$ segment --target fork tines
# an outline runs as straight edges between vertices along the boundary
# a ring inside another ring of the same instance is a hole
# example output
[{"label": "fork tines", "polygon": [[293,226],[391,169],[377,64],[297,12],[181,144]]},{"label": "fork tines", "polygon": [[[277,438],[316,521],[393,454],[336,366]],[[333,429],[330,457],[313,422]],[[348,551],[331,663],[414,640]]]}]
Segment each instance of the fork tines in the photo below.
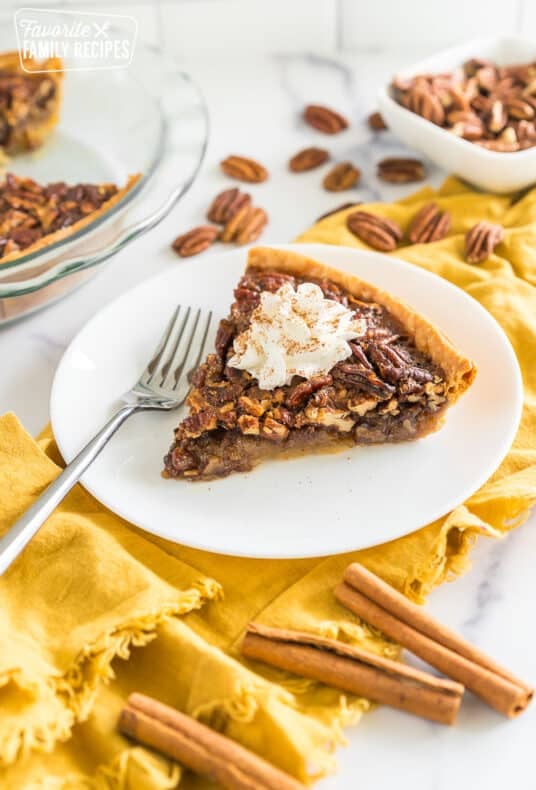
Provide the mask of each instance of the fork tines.
[{"label": "fork tines", "polygon": [[156,351],[140,380],[143,385],[152,389],[158,389],[175,393],[180,383],[187,381],[190,373],[199,365],[205,348],[213,316],[212,311],[178,305],[163,335]]}]

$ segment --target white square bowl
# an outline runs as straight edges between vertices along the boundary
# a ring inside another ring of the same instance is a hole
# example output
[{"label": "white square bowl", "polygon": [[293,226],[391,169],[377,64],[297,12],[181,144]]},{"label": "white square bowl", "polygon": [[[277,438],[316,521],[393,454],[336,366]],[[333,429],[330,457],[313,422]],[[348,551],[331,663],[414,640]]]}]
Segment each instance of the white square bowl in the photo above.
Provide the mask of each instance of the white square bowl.
[{"label": "white square bowl", "polygon": [[[400,105],[392,98],[390,86],[386,85],[379,94],[380,110],[389,128],[396,136],[413,149],[421,152],[440,167],[482,189],[490,192],[503,193],[524,188],[536,182],[536,147],[513,153],[501,153],[488,150],[465,140],[423,118]],[[492,60],[501,66],[536,60],[536,42],[514,37],[499,37],[491,39],[474,40],[466,44],[442,51],[398,72],[401,77],[409,77],[422,73],[439,73],[453,70],[472,57],[480,57]]]}]

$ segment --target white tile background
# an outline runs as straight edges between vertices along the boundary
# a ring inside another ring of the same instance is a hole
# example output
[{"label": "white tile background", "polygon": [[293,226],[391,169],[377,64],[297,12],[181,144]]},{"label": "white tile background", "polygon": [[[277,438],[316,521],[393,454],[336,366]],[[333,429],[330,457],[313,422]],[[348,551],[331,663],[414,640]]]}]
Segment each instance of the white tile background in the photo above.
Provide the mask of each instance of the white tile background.
[{"label": "white tile background", "polygon": [[406,49],[416,46],[420,53],[472,38],[511,33],[533,37],[536,33],[536,0],[449,0],[445,3],[434,0],[120,0],[110,3],[87,0],[29,0],[18,2],[2,0],[2,8],[23,6],[70,7],[129,14],[138,18],[142,40],[164,47],[178,56],[213,53],[230,58],[239,53],[281,52],[376,51],[383,49]]}]

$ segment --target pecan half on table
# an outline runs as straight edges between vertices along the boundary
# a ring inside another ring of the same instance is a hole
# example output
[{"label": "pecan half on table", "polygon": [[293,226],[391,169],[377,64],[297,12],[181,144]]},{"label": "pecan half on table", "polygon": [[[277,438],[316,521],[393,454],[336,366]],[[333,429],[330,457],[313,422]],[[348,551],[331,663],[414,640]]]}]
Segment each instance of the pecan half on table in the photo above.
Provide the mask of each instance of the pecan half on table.
[{"label": "pecan half on table", "polygon": [[188,257],[196,255],[207,249],[211,244],[215,242],[219,234],[219,229],[208,225],[203,225],[192,229],[186,233],[177,237],[171,246],[180,257]]},{"label": "pecan half on table", "polygon": [[317,168],[326,162],[329,158],[329,152],[325,149],[314,147],[310,147],[300,151],[289,160],[289,168],[291,172],[298,173],[308,171]]},{"label": "pecan half on table", "polygon": [[250,205],[245,205],[230,218],[221,232],[220,240],[223,242],[234,242],[238,244],[247,244],[256,240],[262,232],[268,221],[268,215],[264,209]]},{"label": "pecan half on table", "polygon": [[230,155],[220,163],[222,171],[228,176],[235,179],[251,183],[261,183],[268,179],[268,172],[266,168],[257,161],[251,158],[235,155]]},{"label": "pecan half on table", "polygon": [[504,229],[500,225],[485,221],[481,221],[471,228],[467,233],[465,239],[465,256],[468,263],[480,263],[486,260],[493,252],[495,248],[504,238]]},{"label": "pecan half on table", "polygon": [[383,117],[380,112],[377,111],[372,113],[368,116],[367,122],[369,127],[375,131],[382,131],[387,129],[387,125]]},{"label": "pecan half on table", "polygon": [[247,205],[251,205],[251,198],[249,194],[241,192],[238,188],[230,188],[219,193],[212,202],[207,212],[207,218],[212,222],[219,224],[226,224],[237,211]]},{"label": "pecan half on table", "polygon": [[348,228],[353,234],[373,248],[385,252],[394,250],[403,237],[403,233],[401,229],[395,222],[385,218],[362,211],[358,211],[349,215],[346,222]]},{"label": "pecan half on table", "polygon": [[361,175],[360,171],[350,161],[345,161],[337,164],[329,171],[323,180],[323,187],[328,191],[336,192],[343,191],[350,189],[358,183]]},{"label": "pecan half on table", "polygon": [[425,176],[425,168],[423,162],[415,158],[393,157],[389,157],[382,160],[378,163],[377,170],[378,177],[385,181],[392,183],[409,183],[423,180]]},{"label": "pecan half on table", "polygon": [[442,212],[436,203],[429,203],[422,207],[413,219],[409,227],[408,234],[409,240],[413,243],[429,243],[438,241],[445,237],[450,228],[451,218],[449,212]]},{"label": "pecan half on table", "polygon": [[348,120],[341,114],[325,106],[310,104],[305,107],[303,114],[304,120],[311,126],[317,130],[326,134],[336,134],[348,128],[349,124]]}]

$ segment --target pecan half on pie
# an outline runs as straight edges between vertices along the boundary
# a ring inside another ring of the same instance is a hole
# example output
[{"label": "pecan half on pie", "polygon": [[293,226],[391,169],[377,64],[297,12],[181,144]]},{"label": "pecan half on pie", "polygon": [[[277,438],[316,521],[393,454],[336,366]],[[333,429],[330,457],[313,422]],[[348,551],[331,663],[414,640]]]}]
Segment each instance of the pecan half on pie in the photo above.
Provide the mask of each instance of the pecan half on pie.
[{"label": "pecan half on pie", "polygon": [[188,401],[189,414],[176,429],[174,442],[164,460],[166,477],[203,481],[249,470],[262,460],[306,452],[345,449],[349,446],[413,440],[436,431],[443,424],[445,412],[471,384],[477,370],[472,362],[457,351],[438,329],[400,300],[370,284],[292,252],[268,248],[251,249],[246,272],[238,284],[229,316],[220,322],[214,351],[194,373]]},{"label": "pecan half on pie", "polygon": [[29,178],[23,178],[8,173],[0,186],[0,266],[55,243],[76,232],[107,212],[123,198],[140,179],[140,175],[130,176],[122,189],[111,183],[67,185],[64,181],[43,185]]},{"label": "pecan half on pie", "polygon": [[39,147],[58,122],[63,74],[57,70],[62,68],[61,60],[54,57],[39,63],[29,57],[24,60],[25,69],[22,68],[19,53],[15,52],[0,53],[0,150],[9,155]]}]

